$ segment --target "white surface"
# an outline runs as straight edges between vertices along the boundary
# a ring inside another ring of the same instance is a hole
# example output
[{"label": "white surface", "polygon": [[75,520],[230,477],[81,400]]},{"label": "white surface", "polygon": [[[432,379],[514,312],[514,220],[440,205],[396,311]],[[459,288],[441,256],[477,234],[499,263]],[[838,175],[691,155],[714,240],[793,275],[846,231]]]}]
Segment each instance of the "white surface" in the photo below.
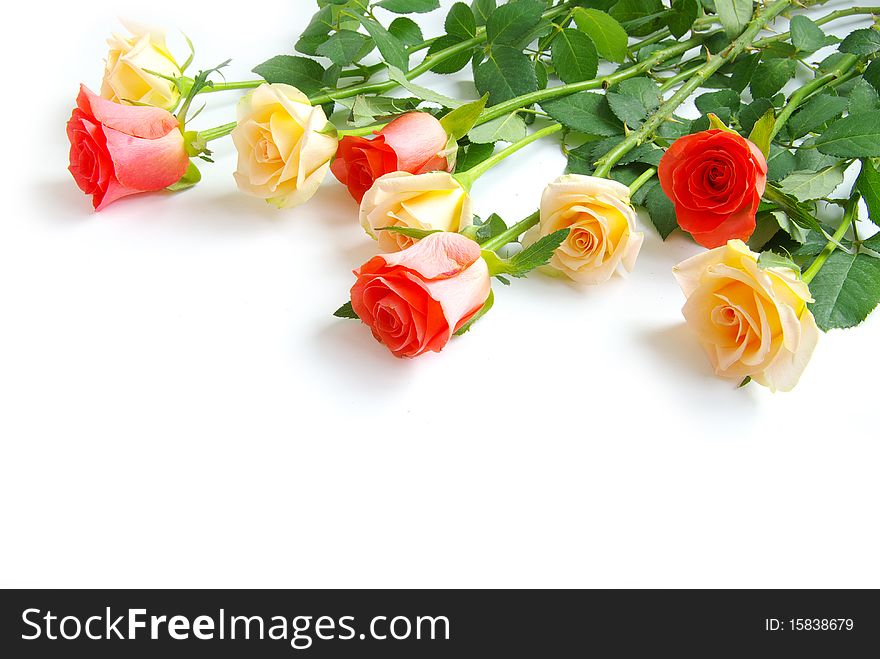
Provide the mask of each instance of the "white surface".
[{"label": "white surface", "polygon": [[[281,212],[235,191],[231,143],[217,143],[217,165],[204,167],[205,181],[191,192],[126,199],[95,215],[68,175],[64,127],[80,80],[98,89],[105,36],[117,28],[116,14],[183,29],[198,45],[197,67],[235,58],[227,79],[241,79],[253,64],[290,48],[313,10],[311,1],[261,0],[258,11],[238,2],[98,2],[26,4],[2,44],[6,88],[2,110],[5,147],[0,257],[0,586],[452,587],[575,586],[878,587],[878,439],[875,431],[878,314],[858,329],[824,336],[796,392],[774,395],[754,384],[743,390],[715,377],[679,312],[683,299],[670,274],[671,265],[701,249],[679,235],[662,244],[651,227],[634,275],[584,290],[541,277],[496,287],[497,305],[470,334],[440,353],[411,361],[396,361],[361,325],[329,316],[346,297],[354,269],[375,250],[356,223],[355,204],[331,177],[308,206]],[[474,187],[476,212],[518,219],[536,207],[543,185],[565,167],[557,148],[547,142],[496,168]],[[231,120],[235,94],[212,96],[201,128]],[[419,81],[450,93],[472,94],[467,85],[428,76]],[[426,35],[438,34],[438,16],[420,16]],[[867,22],[839,22],[842,31]]]}]

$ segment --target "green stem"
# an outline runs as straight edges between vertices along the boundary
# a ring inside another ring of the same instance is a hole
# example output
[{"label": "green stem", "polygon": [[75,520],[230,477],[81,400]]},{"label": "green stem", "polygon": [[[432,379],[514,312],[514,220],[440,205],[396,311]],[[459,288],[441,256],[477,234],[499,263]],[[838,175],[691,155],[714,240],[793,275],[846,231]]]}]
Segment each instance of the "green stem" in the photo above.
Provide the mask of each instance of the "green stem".
[{"label": "green stem", "polygon": [[199,93],[202,94],[233,90],[252,89],[258,87],[266,81],[264,80],[250,80],[248,81],[225,82],[215,83],[211,86],[204,87]]},{"label": "green stem", "polygon": [[[813,20],[816,25],[820,26],[838,19],[862,14],[875,15],[880,14],[880,8],[876,7],[853,7],[845,9],[835,10],[824,16]],[[774,42],[787,40],[791,37],[791,32],[785,32],[761,39],[754,42],[753,47],[757,49],[761,49]],[[814,3],[818,5],[824,3]]]},{"label": "green stem", "polygon": [[802,276],[802,280],[808,284],[816,275],[830,256],[835,250],[848,229],[853,223],[857,214],[858,203],[860,196],[857,192],[850,197],[845,208],[842,222],[832,238],[826,245]]},{"label": "green stem", "polygon": [[489,251],[495,251],[511,242],[515,241],[519,236],[537,224],[540,218],[540,211],[536,211],[524,219],[508,228],[508,229],[482,244],[481,249]]},{"label": "green stem", "polygon": [[[486,39],[485,28],[479,28],[475,37],[474,37],[429,55],[418,65],[405,73],[406,80],[412,80],[429,71],[438,64],[458,54],[469,50],[483,43]],[[368,82],[338,90],[328,92],[314,96],[310,100],[313,105],[317,105],[340,99],[348,98],[363,94],[379,94],[398,87],[398,83],[392,80],[377,82]],[[543,18],[550,19],[562,14],[569,10],[569,3],[563,3],[543,13]]]},{"label": "green stem", "polygon": [[604,77],[547,88],[519,96],[487,108],[475,124],[480,125],[529,105],[543,101],[570,95],[582,91],[597,89],[606,89],[628,79],[642,74],[650,70],[655,65],[700,45],[703,40],[703,36],[693,38],[688,40],[657,51],[643,61]]},{"label": "green stem", "polygon": [[713,74],[725,64],[735,58],[752,44],[755,37],[770,21],[792,5],[795,0],[777,0],[758,10],[742,34],[735,40],[718,56],[710,57],[691,78],[687,81],[647,119],[637,131],[633,131],[599,160],[594,175],[598,177],[607,177],[612,167],[630,150],[647,139],[663,122],[667,120],[680,105]]},{"label": "green stem", "polygon": [[337,129],[337,137],[340,139],[347,136],[359,137],[369,135],[382,129],[386,124],[379,124],[353,128],[351,129]]},{"label": "green stem", "polygon": [[667,78],[665,78],[659,88],[660,94],[667,92],[679,83],[689,78],[698,71],[702,64],[699,64],[683,70],[677,74]]},{"label": "green stem", "polygon": [[553,123],[548,126],[530,134],[476,165],[467,171],[456,173],[455,177],[464,188],[469,190],[474,182],[487,171],[502,161],[509,156],[530,144],[544,137],[563,130],[563,125],[557,123]]},{"label": "green stem", "polygon": [[790,117],[801,104],[816,91],[843,77],[850,78],[857,74],[855,68],[858,58],[854,55],[849,54],[842,57],[833,70],[806,83],[790,95],[785,105],[778,115],[769,139],[772,141]]},{"label": "green stem", "polygon": [[632,195],[647,182],[653,178],[657,171],[656,168],[651,167],[641,174],[629,187],[630,195]]},{"label": "green stem", "polygon": [[231,122],[217,127],[205,130],[199,132],[199,136],[206,142],[223,137],[231,133],[237,127],[237,122]]}]

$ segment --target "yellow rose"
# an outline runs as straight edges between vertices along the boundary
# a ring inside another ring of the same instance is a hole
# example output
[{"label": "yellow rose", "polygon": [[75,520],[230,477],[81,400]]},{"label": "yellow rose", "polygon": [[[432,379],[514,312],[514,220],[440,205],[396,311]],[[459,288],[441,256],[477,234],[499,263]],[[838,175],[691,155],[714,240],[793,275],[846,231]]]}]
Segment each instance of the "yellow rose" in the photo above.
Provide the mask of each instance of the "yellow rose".
[{"label": "yellow rose", "polygon": [[547,266],[579,283],[596,284],[607,281],[621,265],[628,271],[632,270],[643,241],[643,234],[635,231],[636,214],[629,201],[629,188],[615,181],[589,176],[572,174],[559,177],[546,187],[541,200],[539,224],[525,236],[524,243],[529,244],[558,230],[569,228],[571,232],[556,250]]},{"label": "yellow rose", "polygon": [[237,126],[231,135],[238,154],[237,170],[234,175],[239,189],[248,194],[265,199],[281,208],[292,207],[303,203],[314,195],[324,178],[337,147],[335,136],[320,133],[328,127],[326,115],[320,106],[313,107],[305,94],[294,87],[283,84],[263,84],[241,100],[238,106]]},{"label": "yellow rose", "polygon": [[758,254],[752,252],[741,240],[731,240],[725,245],[686,260],[674,267],[673,272],[687,299],[683,312],[685,319],[696,332],[718,375],[738,379],[749,377],[772,390],[789,391],[795,386],[809,359],[818,340],[818,328],[806,303],[813,301],[807,285],[793,269],[782,267],[761,268],[758,264]]},{"label": "yellow rose", "polygon": [[467,192],[451,174],[444,172],[433,172],[415,175],[399,171],[380,176],[366,193],[360,205],[359,217],[364,230],[372,237],[378,240],[379,248],[385,252],[399,251],[412,245],[416,240],[399,233],[377,230],[383,227],[395,226],[419,229],[457,232],[472,223],[471,202]]},{"label": "yellow rose", "polygon": [[153,73],[171,77],[178,77],[182,75],[179,65],[167,48],[163,32],[153,29],[149,30],[128,26],[133,35],[126,37],[114,34],[108,41],[109,49],[101,90],[101,96],[114,102],[123,103],[130,102],[149,105],[171,110],[179,101],[179,92],[172,82]]}]

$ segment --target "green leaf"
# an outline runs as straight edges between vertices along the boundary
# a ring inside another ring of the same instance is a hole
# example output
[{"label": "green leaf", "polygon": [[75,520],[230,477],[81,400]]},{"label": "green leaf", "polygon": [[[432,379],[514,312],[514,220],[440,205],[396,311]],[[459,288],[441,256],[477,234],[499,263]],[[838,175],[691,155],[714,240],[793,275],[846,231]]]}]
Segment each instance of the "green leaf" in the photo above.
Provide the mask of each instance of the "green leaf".
[{"label": "green leaf", "polygon": [[880,32],[874,29],[868,28],[853,31],[844,39],[839,48],[840,52],[852,54],[861,56],[870,55],[876,52],[880,51]]},{"label": "green leaf", "polygon": [[394,226],[386,226],[375,229],[376,232],[381,231],[388,231],[392,233],[397,233],[415,239],[420,240],[432,234],[442,232],[439,230],[429,230],[410,227]]},{"label": "green leaf", "polygon": [[418,13],[427,13],[436,10],[440,5],[439,0],[381,0],[377,5],[395,13],[401,14]]},{"label": "green leaf", "polygon": [[440,119],[441,125],[449,136],[456,141],[464,137],[473,128],[475,123],[480,116],[486,104],[488,96],[485,95],[477,100],[463,105],[453,110]]},{"label": "green leaf", "polygon": [[190,188],[202,180],[201,174],[197,166],[190,160],[186,171],[182,177],[176,182],[166,187],[166,189],[175,192]]},{"label": "green leaf", "polygon": [[496,9],[496,0],[473,0],[472,5],[472,9],[476,19],[477,25],[481,26],[485,25],[489,17]]},{"label": "green leaf", "polygon": [[880,302],[880,259],[874,258],[866,254],[851,254],[838,250],[831,254],[809,285],[815,301],[810,307],[818,325],[823,331],[838,328],[848,328],[860,324]]},{"label": "green leaf", "polygon": [[513,143],[525,137],[527,130],[526,124],[516,112],[505,116],[499,117],[475,127],[468,134],[469,141],[479,144],[492,144],[499,141]]},{"label": "green leaf", "polygon": [[409,81],[401,70],[389,64],[388,66],[389,78],[408,91],[422,100],[448,108],[456,108],[461,106],[463,102],[438,93],[432,90]]},{"label": "green leaf", "polygon": [[596,50],[601,57],[610,61],[621,63],[625,60],[628,44],[628,35],[621,25],[607,13],[594,9],[579,8],[574,9],[573,17],[578,29],[587,35],[593,41]]},{"label": "green leaf", "polygon": [[636,36],[642,36],[654,31],[662,24],[662,20],[666,14],[666,8],[660,0],[620,0],[610,7],[609,14],[619,22],[625,28],[629,35]]},{"label": "green leaf", "polygon": [[447,33],[460,39],[465,40],[472,38],[476,35],[476,20],[473,11],[464,2],[457,2],[451,8],[445,20],[444,26]]},{"label": "green leaf", "polygon": [[817,171],[810,171],[794,172],[780,182],[779,187],[785,193],[790,195],[803,202],[829,197],[832,192],[844,181],[844,171],[842,167],[834,166]]},{"label": "green leaf", "polygon": [[796,165],[794,171],[800,171],[817,170],[840,164],[840,159],[822,153],[815,148],[815,138],[810,138],[803,141],[795,153]]},{"label": "green leaf", "polygon": [[[456,165],[456,171],[467,171],[488,158],[493,154],[495,146],[494,142],[490,142],[484,143],[473,143],[463,148],[459,149]],[[523,130],[525,133],[525,125],[523,125]]]},{"label": "green leaf", "polygon": [[699,14],[699,4],[698,0],[673,0],[667,18],[667,25],[673,37],[677,39],[681,37],[687,32],[692,29],[693,25]]},{"label": "green leaf", "polygon": [[333,18],[333,7],[329,5],[323,7],[315,13],[295,46],[296,51],[309,55],[317,55],[316,48],[326,40],[331,30],[335,29]]},{"label": "green leaf", "polygon": [[588,134],[608,137],[620,134],[624,131],[622,124],[611,111],[604,95],[585,91],[556,99],[543,101],[541,106],[552,118],[570,129]]},{"label": "green leaf", "polygon": [[567,160],[566,173],[588,175],[593,174],[596,159],[593,154],[593,149],[596,143],[588,142],[575,148],[567,150]]},{"label": "green leaf", "polygon": [[750,133],[755,124],[768,110],[772,108],[772,105],[768,99],[757,99],[751,103],[742,107],[739,112],[737,117],[741,128],[744,133]]},{"label": "green leaf", "polygon": [[774,58],[760,63],[756,69],[750,84],[751,91],[754,98],[771,97],[779,91],[796,73],[796,63],[792,59]]},{"label": "green leaf", "polygon": [[720,91],[705,93],[697,97],[694,102],[698,110],[703,114],[707,114],[711,113],[718,114],[722,109],[727,109],[729,114],[733,113],[739,110],[741,103],[740,94],[730,89],[724,89]]},{"label": "green leaf", "polygon": [[292,85],[307,95],[311,95],[322,89],[323,85],[324,68],[316,61],[303,57],[288,55],[278,55],[254,67],[253,72],[261,77],[269,83],[280,83]]},{"label": "green leaf", "polygon": [[719,19],[724,29],[727,36],[732,39],[740,35],[743,31],[751,19],[753,9],[752,0],[715,0],[715,5]]},{"label": "green leaf", "polygon": [[[779,181],[798,169],[795,155],[787,149],[772,144],[770,150],[770,154],[767,159],[768,169],[768,180],[773,181]],[[803,169],[810,169],[805,167]]]},{"label": "green leaf", "polygon": [[800,274],[800,267],[788,256],[777,253],[773,251],[764,251],[759,255],[758,264],[761,269],[778,268],[788,268]]},{"label": "green leaf", "polygon": [[[432,65],[431,70],[436,73],[441,74],[450,74],[458,72],[468,64],[471,60],[471,50],[464,50]],[[428,51],[429,56],[453,46],[457,45],[461,42],[460,38],[450,35],[444,35],[432,43]]]},{"label": "green leaf", "polygon": [[507,230],[507,226],[503,219],[496,213],[492,213],[485,222],[478,222],[476,219],[474,225],[476,228],[474,235],[474,239],[480,244],[484,243]]},{"label": "green leaf", "polygon": [[[537,81],[535,71],[529,58],[519,50],[510,46],[492,46],[487,59],[475,68],[474,75],[474,82],[480,94],[489,94],[488,105],[493,105],[530,92],[537,91]],[[521,0],[511,5],[526,4],[532,0]]]},{"label": "green leaf", "polygon": [[816,147],[823,153],[844,158],[880,157],[880,111],[875,110],[855,115],[850,115],[835,122],[815,140]]},{"label": "green leaf", "polygon": [[826,37],[820,27],[809,18],[799,14],[792,17],[790,22],[791,42],[797,50],[806,53],[812,53],[824,46]]},{"label": "green leaf", "polygon": [[870,63],[864,72],[864,79],[878,92],[880,92],[880,60],[876,60],[870,61]]},{"label": "green leaf", "polygon": [[[847,108],[848,114],[857,114],[873,110],[880,109],[880,96],[875,88],[865,79],[861,79],[856,81],[848,95],[848,99],[849,103]],[[880,60],[875,60],[875,62],[880,62]]]},{"label": "green leaf", "polygon": [[823,94],[811,99],[799,110],[792,116],[788,124],[792,138],[797,139],[819,128],[832,119],[840,116],[849,104],[849,99]]},{"label": "green leaf", "polygon": [[364,27],[373,39],[385,62],[403,71],[408,69],[409,58],[405,47],[401,41],[391,34],[381,25],[376,21],[362,15],[359,19]]},{"label": "green leaf", "polygon": [[456,336],[462,336],[470,330],[474,323],[484,316],[494,305],[494,292],[490,289],[487,299],[482,308],[461,327],[453,334]]},{"label": "green leaf", "polygon": [[554,232],[541,238],[512,257],[508,261],[509,270],[505,270],[504,274],[508,274],[514,277],[523,277],[536,268],[547,264],[552,257],[555,251],[569,235],[571,229],[565,228]]},{"label": "green leaf", "polygon": [[643,76],[622,81],[617,87],[615,91],[606,93],[607,101],[613,113],[622,121],[632,128],[638,127],[648,114],[659,106],[661,100],[661,96],[656,84]]},{"label": "green leaf", "polygon": [[359,95],[353,99],[344,99],[339,102],[350,109],[348,120],[349,124],[356,127],[367,126],[374,124],[380,119],[413,111],[419,106],[420,98],[392,98],[388,97]]},{"label": "green leaf", "polygon": [[409,18],[402,16],[394,19],[388,28],[389,33],[395,37],[406,46],[414,46],[424,41],[422,32],[419,26],[416,22]]},{"label": "green leaf", "polygon": [[769,156],[771,137],[776,121],[775,110],[771,108],[755,123],[749,135],[748,139],[758,147],[767,158]]},{"label": "green leaf", "polygon": [[665,194],[658,182],[655,182],[645,198],[645,206],[652,223],[655,227],[664,241],[678,226],[673,203],[669,199]]},{"label": "green leaf", "polygon": [[552,43],[552,62],[558,76],[564,83],[574,83],[594,79],[598,70],[598,57],[597,50],[592,40],[585,34],[577,30],[566,28],[559,31]]},{"label": "green leaf", "polygon": [[489,14],[486,23],[487,42],[492,45],[515,45],[531,34],[541,21],[543,10],[543,3],[536,0],[520,0],[500,6]]},{"label": "green leaf", "polygon": [[876,224],[880,226],[880,173],[870,160],[864,159],[861,163],[861,171],[856,184],[858,190],[861,194],[867,206],[870,219]]},{"label": "green leaf", "polygon": [[316,54],[327,58],[335,64],[346,66],[358,61],[369,53],[373,46],[370,38],[357,32],[349,30],[340,30],[332,35],[316,49]]},{"label": "green leaf", "polygon": [[359,319],[359,316],[354,312],[353,307],[350,301],[344,304],[338,309],[334,312],[333,316],[335,317],[347,319]]}]

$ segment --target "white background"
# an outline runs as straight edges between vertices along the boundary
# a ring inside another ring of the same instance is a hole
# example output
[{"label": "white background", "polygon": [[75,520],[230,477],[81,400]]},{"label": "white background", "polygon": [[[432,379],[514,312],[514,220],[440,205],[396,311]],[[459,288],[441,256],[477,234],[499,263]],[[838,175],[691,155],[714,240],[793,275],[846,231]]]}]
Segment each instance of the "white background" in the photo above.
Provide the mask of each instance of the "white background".
[{"label": "white background", "polygon": [[[357,224],[355,204],[331,177],[309,205],[284,212],[236,192],[231,142],[217,142],[217,164],[204,167],[205,181],[191,192],[129,198],[96,215],[67,172],[65,126],[80,80],[98,90],[107,35],[118,28],[117,15],[185,31],[198,47],[196,66],[208,67],[233,56],[227,79],[242,79],[253,64],[291,48],[315,7],[307,1],[261,0],[257,2],[102,1],[22,3],[1,44],[4,66],[2,209],[0,223],[0,586],[372,587],[879,587],[877,392],[879,314],[857,329],[825,335],[795,393],[778,394],[717,379],[679,313],[683,298],[669,272],[673,264],[701,249],[679,234],[662,244],[651,227],[634,275],[584,290],[539,276],[496,289],[497,306],[466,338],[453,341],[442,354],[397,361],[360,324],[331,318],[354,279],[349,272],[375,252]],[[565,168],[558,148],[548,140],[493,170],[474,187],[476,212],[517,220],[536,208],[543,185]],[[199,127],[231,121],[237,93],[211,96]],[[468,83],[428,76],[419,82],[465,98],[474,94]],[[439,34],[439,14],[418,17],[427,36]],[[838,34],[868,23],[865,19],[839,22]],[[847,3],[833,2],[814,16]]]}]

